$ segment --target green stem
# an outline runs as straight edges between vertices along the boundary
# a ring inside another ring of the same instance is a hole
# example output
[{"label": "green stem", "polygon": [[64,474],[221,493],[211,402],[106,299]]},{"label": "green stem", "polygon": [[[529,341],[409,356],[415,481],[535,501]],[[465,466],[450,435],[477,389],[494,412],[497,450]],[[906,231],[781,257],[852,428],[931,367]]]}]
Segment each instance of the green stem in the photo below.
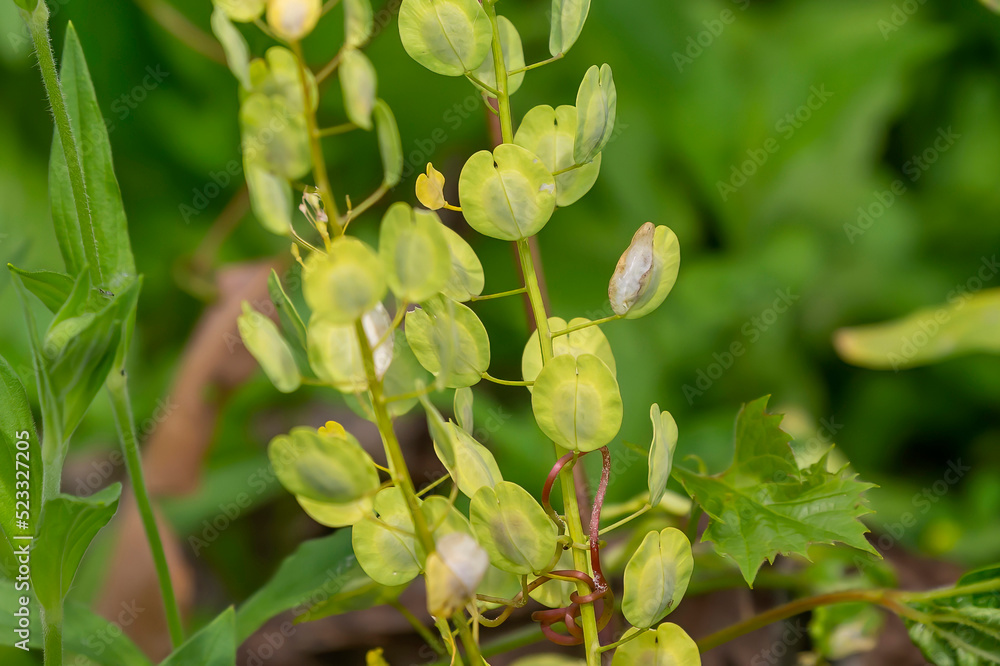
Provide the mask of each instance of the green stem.
[{"label": "green stem", "polygon": [[470,72],[466,72],[465,75],[468,80],[478,87],[479,87],[495,98],[499,98],[500,93],[497,89],[490,86]]},{"label": "green stem", "polygon": [[913,602],[923,602],[937,599],[954,597],[961,595],[976,594],[1000,591],[1000,580],[996,579],[992,579],[959,587],[949,587],[922,592],[899,592],[896,596],[902,601],[906,603]]},{"label": "green stem", "polygon": [[699,650],[703,653],[727,642],[776,622],[810,611],[821,606],[855,602],[865,602],[882,606],[899,613],[899,605],[888,598],[886,590],[874,589],[876,590],[853,590],[824,594],[797,600],[769,610],[704,637],[697,642]]},{"label": "green stem", "polygon": [[163,600],[172,645],[176,648],[184,642],[182,621],[172,584],[162,541],[156,522],[145,481],[136,439],[133,414],[125,376],[115,372],[116,377],[108,381],[107,385],[126,462],[126,466],[137,506],[152,555]]},{"label": "green stem", "polygon": [[358,341],[362,354],[375,420],[382,439],[393,482],[400,490],[407,504],[415,528],[416,536],[428,554],[435,550],[435,544],[425,516],[421,510],[414,486],[399,443],[394,431],[393,423],[387,409],[381,381],[377,378],[372,350],[360,318],[355,323]]},{"label": "green stem", "polygon": [[699,523],[703,514],[703,509],[700,504],[695,504],[692,510],[685,530],[685,534],[688,540],[691,544],[695,544],[698,534]]},{"label": "green stem", "polygon": [[348,122],[342,124],[317,130],[317,135],[322,138],[346,133],[359,128],[352,122]]},{"label": "green stem", "polygon": [[568,327],[552,333],[552,337],[557,337],[591,327],[617,320],[623,318],[623,316],[615,314],[610,316]]},{"label": "green stem", "polygon": [[608,526],[600,530],[598,534],[604,534],[624,525],[647,512],[653,507],[647,504],[631,514]]},{"label": "green stem", "polygon": [[394,601],[390,603],[407,621],[439,656],[447,653],[447,650],[443,644],[408,608],[398,601]]},{"label": "green stem", "polygon": [[564,54],[560,53],[545,60],[528,65],[508,72],[509,76],[528,71],[550,64],[563,58]]},{"label": "green stem", "polygon": [[519,288],[496,293],[471,297],[470,301],[475,302],[495,299],[525,293],[527,288],[521,287]]},{"label": "green stem", "polygon": [[[296,40],[290,44],[296,58],[305,109],[305,116],[309,141],[313,171],[318,189],[329,218],[333,220],[337,220],[337,206],[333,196],[324,158],[311,94],[312,90],[309,84],[301,45]],[[320,229],[325,242],[329,243],[328,234],[325,229]]]},{"label": "green stem", "polygon": [[40,0],[31,14],[21,12],[29,27],[45,87],[67,166],[74,203],[80,227],[84,252],[95,286],[104,284],[98,259],[99,253],[86,188],[82,164],[57,72],[48,31],[48,10],[44,0]]},{"label": "green stem", "polygon": [[513,137],[512,118],[508,85],[508,75],[504,61],[495,6],[496,0],[484,0],[483,7],[491,23],[493,34],[492,50],[497,86],[496,88],[502,139],[504,143],[513,143]]},{"label": "green stem", "polygon": [[[41,619],[43,627],[44,666],[62,666],[63,660],[63,646],[61,620],[61,613],[51,614],[47,612],[43,608],[41,612]],[[41,4],[43,0],[38,0]]]},{"label": "green stem", "polygon": [[534,382],[532,381],[510,380],[505,380],[494,377],[485,372],[482,374],[482,378],[496,384],[508,386],[518,386],[522,387],[533,386]]},{"label": "green stem", "polygon": [[[481,647],[481,656],[488,657],[499,654],[504,654],[518,648],[541,642],[545,638],[538,626],[532,623],[511,631]],[[450,662],[448,659],[441,659],[427,666],[449,666]]]},{"label": "green stem", "polygon": [[464,614],[457,614],[452,620],[458,629],[459,635],[465,649],[467,660],[471,666],[481,666],[484,662],[478,644],[472,635]]}]

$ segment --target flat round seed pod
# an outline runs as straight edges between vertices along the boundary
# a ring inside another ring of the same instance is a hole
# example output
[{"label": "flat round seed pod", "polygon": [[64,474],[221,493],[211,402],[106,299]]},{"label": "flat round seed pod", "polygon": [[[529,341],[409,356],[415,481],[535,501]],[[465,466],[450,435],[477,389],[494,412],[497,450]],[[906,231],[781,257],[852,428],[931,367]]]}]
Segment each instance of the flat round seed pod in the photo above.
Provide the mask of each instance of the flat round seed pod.
[{"label": "flat round seed pod", "polygon": [[365,44],[372,36],[374,24],[373,10],[369,0],[342,0],[344,15],[345,46],[349,48],[357,48]]},{"label": "flat round seed pod", "polygon": [[676,608],[686,592],[694,566],[691,545],[684,533],[674,528],[666,528],[659,532],[649,532],[630,559],[625,569],[622,611],[628,621],[635,627],[651,628]]},{"label": "flat round seed pod", "polygon": [[555,179],[538,157],[529,151],[515,144],[501,144],[493,152],[481,151],[473,155],[464,166],[459,179],[459,195],[465,219],[481,234],[503,240],[519,240],[535,235],[546,225],[555,207]]},{"label": "flat round seed pod", "polygon": [[398,298],[405,302],[414,303],[426,301],[443,290],[451,275],[451,254],[445,232],[445,228],[436,214],[430,211],[413,209],[405,202],[398,202],[389,207],[381,222],[379,245],[379,254],[385,269],[387,285]]},{"label": "flat round seed pod", "polygon": [[485,328],[473,311],[464,305],[439,296],[407,314],[405,320],[405,333],[411,348],[421,365],[435,376],[442,385],[452,389],[477,384],[489,366],[490,358],[489,339]]},{"label": "flat round seed pod", "polygon": [[550,53],[554,56],[565,53],[571,48],[580,35],[588,15],[591,4],[590,0],[552,0],[552,6],[549,45]]},{"label": "flat round seed pod", "polygon": [[401,179],[404,161],[403,157],[401,140],[395,118],[388,104],[378,98],[373,110],[373,118],[378,139],[379,149],[384,173],[383,180],[387,187],[395,187]]},{"label": "flat round seed pod", "polygon": [[284,394],[295,391],[301,385],[301,376],[290,347],[272,320],[253,309],[245,300],[242,305],[243,311],[237,322],[240,335],[248,351],[253,355],[275,387]]},{"label": "flat round seed pod", "polygon": [[477,69],[491,51],[492,37],[492,27],[488,17],[477,0],[403,0],[399,10],[399,29],[401,41],[405,50],[415,61],[436,73],[448,76],[459,76]]},{"label": "flat round seed pod", "polygon": [[470,245],[454,230],[445,226],[443,230],[449,249],[452,269],[448,281],[441,291],[443,295],[457,302],[468,302],[472,297],[481,295],[485,282],[483,267],[477,255]]},{"label": "flat round seed pod", "polygon": [[[574,151],[577,123],[577,111],[574,106],[564,105],[554,109],[550,106],[542,105],[533,108],[525,116],[515,135],[514,142],[538,156],[549,171],[555,173],[576,165]],[[590,190],[598,178],[602,155],[597,153],[592,162],[555,176],[557,206],[564,207],[576,202]]]},{"label": "flat round seed pod", "polygon": [[[626,642],[616,649],[612,661],[612,666],[642,666],[646,665],[667,666],[701,666],[700,654],[694,640],[690,638],[682,628],[672,623],[666,622],[659,625],[655,631],[644,631],[642,635]],[[626,634],[641,630],[632,628]]]},{"label": "flat round seed pod", "polygon": [[[521,38],[516,28],[510,20],[502,16],[497,16],[498,27],[504,63],[508,72],[523,68],[525,63]],[[498,88],[492,50],[491,48],[481,65],[474,72],[475,77],[494,89]],[[523,81],[525,73],[524,71],[508,76],[508,94],[512,95],[518,90]]]},{"label": "flat round seed pod", "polygon": [[341,236],[332,242],[327,254],[314,253],[306,260],[303,275],[303,295],[313,312],[332,324],[351,324],[382,301],[386,293],[386,286],[383,267],[376,254],[367,244],[353,237]]},{"label": "flat round seed pod", "polygon": [[[263,58],[256,58],[250,64],[249,72],[252,91],[266,95],[282,97],[287,101],[289,109],[298,114],[304,112],[306,105],[301,83],[297,60],[293,52],[283,46],[273,46],[267,49]],[[319,95],[314,75],[307,69],[307,84],[309,88],[309,101],[313,110],[317,109]]]},{"label": "flat round seed pod", "polygon": [[[355,393],[367,390],[368,380],[356,327],[352,324],[333,324],[321,315],[312,315],[307,332],[307,352],[310,365],[319,379],[344,393]],[[391,324],[391,318],[380,302],[373,310],[363,316],[362,322],[369,345],[373,347],[372,351],[376,376],[381,379],[386,376],[392,362],[394,353],[394,338],[385,334]]]},{"label": "flat round seed pod", "polygon": [[286,236],[290,235],[292,220],[292,190],[290,182],[282,176],[271,173],[264,165],[245,161],[244,168],[251,206],[254,215],[265,228],[273,233]]},{"label": "flat round seed pod", "polygon": [[525,490],[516,484],[508,482],[500,482],[493,488],[484,486],[473,496],[470,508],[470,521],[477,540],[489,554],[491,563],[502,570],[519,575],[541,572],[550,564],[556,553],[557,529],[538,502]]},{"label": "flat round seed pod", "polygon": [[577,116],[578,115],[574,150],[576,163],[587,163],[603,150],[613,134],[617,111],[617,94],[610,65],[604,64],[599,68],[595,65],[587,71],[579,89],[576,101]]},{"label": "flat round seed pod", "polygon": [[287,179],[299,179],[311,169],[308,137],[304,116],[295,110],[285,97],[254,92],[242,100],[239,117],[244,158],[251,162],[264,165],[268,170]]},{"label": "flat round seed pod", "polygon": [[676,282],[680,261],[679,241],[673,231],[662,225],[655,227],[648,221],[635,234],[630,245],[622,255],[610,280],[608,293],[611,306],[614,312],[629,319],[639,318],[655,310],[664,301]]},{"label": "flat round seed pod", "polygon": [[[575,357],[585,354],[592,354],[603,360],[614,375],[616,371],[616,364],[610,344],[599,326],[593,326],[552,338],[553,356],[569,354]],[[541,353],[537,329],[532,334],[525,346],[522,356],[522,376],[525,381],[534,381],[542,367]],[[554,333],[589,322],[587,318],[574,318],[568,323],[560,317],[550,317],[548,320],[550,332]]]},{"label": "flat round seed pod", "polygon": [[662,498],[667,485],[672,467],[672,461],[678,438],[678,431],[676,423],[669,412],[661,412],[658,404],[652,404],[650,411],[650,417],[653,428],[653,437],[648,456],[648,486],[650,495],[649,500],[650,505],[656,506]]},{"label": "flat round seed pod", "polygon": [[372,115],[376,99],[377,81],[377,75],[374,67],[364,53],[356,49],[348,49],[343,53],[338,72],[344,103],[345,113],[351,122],[365,130],[371,130],[373,126],[372,121]]},{"label": "flat round seed pod", "polygon": [[[503,478],[493,454],[473,437],[454,423],[449,422],[445,424],[448,441],[442,445],[435,440],[435,451],[461,492],[471,499],[481,487],[495,487]],[[454,463],[448,464],[449,455],[454,457]],[[442,446],[450,447],[450,451],[443,450]]]},{"label": "flat round seed pod", "polygon": [[615,376],[604,362],[594,354],[582,354],[576,357],[566,353],[550,360],[536,377],[532,394],[532,407],[536,421],[543,432],[563,448],[584,452],[595,450],[609,443],[619,431],[623,415],[623,406]]},{"label": "flat round seed pod", "polygon": [[353,502],[375,493],[379,485],[378,473],[370,457],[361,447],[355,438],[348,433],[338,434],[319,433],[316,429],[299,426],[286,435],[280,435],[271,440],[268,449],[268,456],[276,475],[284,487],[296,496],[321,502],[342,503]]}]

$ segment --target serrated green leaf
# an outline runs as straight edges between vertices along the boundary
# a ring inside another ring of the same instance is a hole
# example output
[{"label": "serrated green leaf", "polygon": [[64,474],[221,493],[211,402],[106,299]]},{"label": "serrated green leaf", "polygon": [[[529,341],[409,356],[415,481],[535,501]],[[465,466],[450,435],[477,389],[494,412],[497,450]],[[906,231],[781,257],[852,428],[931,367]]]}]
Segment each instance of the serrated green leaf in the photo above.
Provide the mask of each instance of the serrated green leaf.
[{"label": "serrated green leaf", "polygon": [[235,666],[237,645],[235,627],[235,611],[231,606],[195,634],[162,662],[161,666]]},{"label": "serrated green leaf", "polygon": [[906,605],[921,615],[917,618],[904,615],[904,620],[912,641],[919,647],[927,659],[938,666],[986,666],[990,664],[1000,664],[1000,564],[964,574],[950,592],[934,592],[933,598],[920,601],[911,601]]},{"label": "serrated green leaf", "polygon": [[800,470],[789,445],[791,439],[779,426],[782,416],[766,413],[768,395],[745,405],[737,418],[734,460],[728,471],[712,476],[698,474],[676,465],[673,473],[711,518],[702,540],[714,542],[717,551],[732,558],[751,587],[762,561],[773,561],[778,554],[806,554],[811,544],[840,542],[866,552],[876,553],[864,536],[868,529],[859,519],[870,511],[863,493],[873,485],[859,481],[846,467],[835,472],[827,471],[827,453],[815,464]]},{"label": "serrated green leaf", "polygon": [[1000,353],[1000,289],[992,289],[964,296],[939,307],[922,309],[900,319],[867,326],[840,329],[835,336],[835,345],[840,356],[849,363],[867,368],[896,370],[921,366],[972,353]]},{"label": "serrated green leaf", "polygon": [[97,533],[110,521],[117,509],[121,491],[121,484],[116,482],[104,489],[85,498],[61,494],[47,501],[42,511],[35,538],[31,543],[31,582],[39,603],[49,612],[53,612],[57,618],[63,601],[70,588],[83,557]]},{"label": "serrated green leaf", "polygon": [[106,124],[98,102],[80,42],[71,22],[67,27],[59,78],[84,174],[87,199],[91,220],[79,221],[70,183],[68,169],[59,133],[54,133],[50,161],[50,200],[57,238],[68,272],[77,275],[87,261],[83,243],[93,244],[96,248],[97,265],[90,268],[95,285],[114,292],[135,278],[136,272],[120,190],[115,174]]}]

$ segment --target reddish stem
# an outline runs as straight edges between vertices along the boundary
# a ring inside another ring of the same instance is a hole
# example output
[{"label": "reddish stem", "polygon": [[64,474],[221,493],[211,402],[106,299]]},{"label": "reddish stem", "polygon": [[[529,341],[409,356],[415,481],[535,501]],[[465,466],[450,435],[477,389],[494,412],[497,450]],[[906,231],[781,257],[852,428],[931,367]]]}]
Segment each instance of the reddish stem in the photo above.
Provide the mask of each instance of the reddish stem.
[{"label": "reddish stem", "polygon": [[571,452],[558,459],[550,471],[543,487],[542,496],[542,504],[546,511],[557,523],[563,524],[551,504],[551,493],[554,483],[565,466],[572,461],[585,454],[579,454],[575,452]]}]

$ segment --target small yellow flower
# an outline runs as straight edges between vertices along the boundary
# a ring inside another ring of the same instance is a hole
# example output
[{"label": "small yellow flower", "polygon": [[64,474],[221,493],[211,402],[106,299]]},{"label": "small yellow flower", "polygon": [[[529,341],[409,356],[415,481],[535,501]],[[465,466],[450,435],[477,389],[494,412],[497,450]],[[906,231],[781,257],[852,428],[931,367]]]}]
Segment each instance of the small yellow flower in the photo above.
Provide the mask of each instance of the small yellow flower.
[{"label": "small yellow flower", "polygon": [[344,438],[347,436],[346,432],[342,425],[334,421],[329,421],[324,425],[317,429],[320,434],[331,435]]},{"label": "small yellow flower", "polygon": [[432,163],[427,163],[426,174],[418,175],[415,188],[417,198],[421,204],[431,210],[438,210],[446,206],[446,202],[444,198],[443,189],[445,182],[444,176],[433,167]]}]

